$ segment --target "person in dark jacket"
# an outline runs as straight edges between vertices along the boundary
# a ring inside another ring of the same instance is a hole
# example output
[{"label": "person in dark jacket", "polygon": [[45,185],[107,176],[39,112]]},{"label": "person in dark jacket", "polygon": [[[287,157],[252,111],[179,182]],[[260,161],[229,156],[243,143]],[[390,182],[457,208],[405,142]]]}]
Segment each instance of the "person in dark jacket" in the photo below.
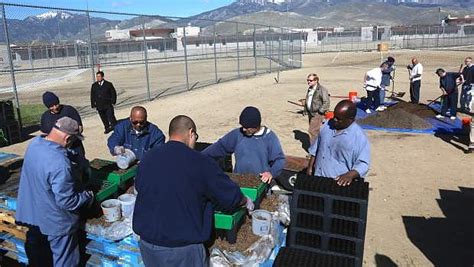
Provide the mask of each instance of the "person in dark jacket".
[{"label": "person in dark jacket", "polygon": [[112,132],[117,122],[114,113],[114,106],[116,103],[116,91],[112,83],[104,79],[104,74],[101,70],[96,73],[96,82],[92,84],[91,91],[91,107],[97,109],[100,117],[104,125],[105,130],[104,133],[106,134]]},{"label": "person in dark jacket", "polygon": [[457,88],[458,84],[458,80],[461,75],[460,73],[448,72],[441,68],[436,69],[436,73],[440,78],[439,86],[443,94],[443,103],[441,107],[441,113],[435,116],[440,119],[444,118],[447,114],[448,108],[450,113],[449,115],[451,120],[455,120],[456,116],[458,96],[458,90]]},{"label": "person in dark jacket", "polygon": [[285,157],[278,138],[274,132],[265,126],[261,126],[261,114],[257,108],[250,106],[244,109],[241,114],[239,120],[241,127],[234,129],[209,147],[202,151],[202,153],[215,159],[221,158],[229,154],[234,153],[236,164],[233,172],[245,174],[247,173],[260,175],[262,181],[266,183],[271,183],[273,178],[278,176],[284,167],[285,163]]},{"label": "person in dark jacket", "polygon": [[129,120],[124,120],[116,125],[113,133],[108,139],[108,147],[112,155],[118,155],[124,153],[126,148],[134,152],[137,160],[141,160],[146,152],[155,147],[164,143],[165,141],[165,137],[161,130],[155,125],[147,121],[147,112],[145,108],[140,106],[134,106],[131,111]]},{"label": "person in dark jacket", "polygon": [[214,160],[193,149],[198,138],[196,125],[190,117],[179,115],[171,120],[169,127],[170,141],[148,152],[142,159],[138,169],[135,186],[138,193],[133,214],[133,229],[140,237],[139,246],[144,263],[147,267],[160,266],[181,266],[185,267],[200,266],[207,266],[207,257],[203,243],[211,238],[211,231],[213,227],[213,205],[217,205],[223,209],[231,211],[238,207],[245,205],[249,210],[253,210],[253,202],[248,198],[243,196],[238,185],[233,182],[219,167]]}]

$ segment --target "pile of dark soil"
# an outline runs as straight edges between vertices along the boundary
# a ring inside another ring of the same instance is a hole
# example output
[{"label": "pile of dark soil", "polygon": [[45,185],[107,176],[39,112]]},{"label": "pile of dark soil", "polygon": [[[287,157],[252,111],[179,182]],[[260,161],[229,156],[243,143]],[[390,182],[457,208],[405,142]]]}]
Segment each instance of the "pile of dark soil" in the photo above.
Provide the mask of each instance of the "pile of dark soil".
[{"label": "pile of dark soil", "polygon": [[426,105],[420,104],[414,104],[406,102],[399,102],[399,103],[387,108],[387,110],[375,114],[359,120],[357,122],[362,125],[367,125],[385,128],[390,128],[411,129],[422,130],[431,128],[433,126],[424,119],[431,117],[432,119],[436,114],[433,110]]},{"label": "pile of dark soil", "polygon": [[309,161],[309,159],[303,157],[287,156],[286,157],[286,163],[284,168],[287,170],[296,171],[294,172],[299,172],[307,168]]},{"label": "pile of dark soil", "polygon": [[[212,247],[216,247],[222,250],[231,251],[238,251],[242,253],[247,249],[255,242],[260,238],[260,236],[254,235],[252,231],[252,222],[251,218],[246,218],[245,222],[241,227],[237,235],[237,240],[235,244],[231,244],[225,240],[218,238],[215,241]],[[272,212],[277,210],[278,204],[278,197],[275,193],[273,195],[265,197],[262,201],[260,205],[260,209],[264,209]]]},{"label": "pile of dark soil", "polygon": [[123,170],[118,167],[115,162],[107,161],[99,159],[95,159],[89,163],[91,168],[101,172],[111,173],[120,174],[126,173],[129,169],[135,165],[136,164],[131,164],[128,169]]},{"label": "pile of dark soil", "polygon": [[255,188],[259,186],[262,182],[261,183],[260,177],[254,174],[246,174],[230,173],[226,173],[231,179],[232,180],[239,185],[239,187]]}]

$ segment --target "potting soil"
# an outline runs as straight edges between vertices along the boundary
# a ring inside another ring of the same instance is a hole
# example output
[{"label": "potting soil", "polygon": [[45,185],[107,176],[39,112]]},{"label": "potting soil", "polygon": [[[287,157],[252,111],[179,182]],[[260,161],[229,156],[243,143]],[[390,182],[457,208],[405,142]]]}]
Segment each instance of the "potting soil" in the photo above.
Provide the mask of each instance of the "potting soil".
[{"label": "potting soil", "polygon": [[436,114],[432,109],[425,105],[419,104],[414,104],[406,102],[399,102],[399,103],[389,107],[384,112],[377,112],[362,119],[356,121],[361,125],[367,125],[384,128],[408,129],[421,130],[429,129],[433,127],[426,119],[429,118],[434,118]]},{"label": "potting soil", "polygon": [[[253,234],[252,229],[252,222],[251,218],[247,217],[244,223],[241,227],[237,235],[237,240],[235,244],[231,244],[225,240],[218,238],[215,241],[213,247],[218,248],[223,251],[224,250],[231,252],[238,251],[243,253],[255,242],[261,237]],[[271,212],[276,211],[278,206],[278,195],[274,194],[264,198],[260,205],[260,209],[264,209]]]},{"label": "potting soil", "polygon": [[261,183],[260,177],[254,174],[244,174],[230,173],[226,173],[231,179],[241,187],[254,188],[258,187],[262,182]]}]

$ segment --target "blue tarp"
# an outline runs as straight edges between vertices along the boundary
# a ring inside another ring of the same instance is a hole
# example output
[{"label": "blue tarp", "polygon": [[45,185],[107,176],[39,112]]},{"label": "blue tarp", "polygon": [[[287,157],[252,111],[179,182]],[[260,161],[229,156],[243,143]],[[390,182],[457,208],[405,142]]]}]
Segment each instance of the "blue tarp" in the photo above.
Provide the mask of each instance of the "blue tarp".
[{"label": "blue tarp", "polygon": [[[457,117],[454,121],[447,117],[443,119],[438,119],[433,116],[433,118],[424,119],[433,126],[428,129],[422,129],[424,130],[416,129],[390,128],[386,128],[369,125],[361,124],[359,123],[362,128],[368,130],[376,130],[392,132],[413,133],[435,134],[436,133],[452,134],[459,133],[462,129],[462,124],[461,120]],[[370,114],[366,114],[364,104],[360,102],[357,106],[357,111],[356,120],[364,119],[377,113],[374,111]],[[438,112],[440,111],[441,107],[440,103],[436,102],[429,105],[430,107]],[[397,101],[385,102],[385,106],[390,106],[399,102]]]}]

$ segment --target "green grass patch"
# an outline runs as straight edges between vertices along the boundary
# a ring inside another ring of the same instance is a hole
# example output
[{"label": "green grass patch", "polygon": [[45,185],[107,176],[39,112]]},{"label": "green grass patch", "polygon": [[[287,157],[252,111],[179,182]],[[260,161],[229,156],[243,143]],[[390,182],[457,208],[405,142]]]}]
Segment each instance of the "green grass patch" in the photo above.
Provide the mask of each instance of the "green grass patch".
[{"label": "green grass patch", "polygon": [[46,111],[46,107],[42,104],[21,104],[20,107],[20,112],[23,126],[28,126],[35,125],[40,123],[41,115]]}]

